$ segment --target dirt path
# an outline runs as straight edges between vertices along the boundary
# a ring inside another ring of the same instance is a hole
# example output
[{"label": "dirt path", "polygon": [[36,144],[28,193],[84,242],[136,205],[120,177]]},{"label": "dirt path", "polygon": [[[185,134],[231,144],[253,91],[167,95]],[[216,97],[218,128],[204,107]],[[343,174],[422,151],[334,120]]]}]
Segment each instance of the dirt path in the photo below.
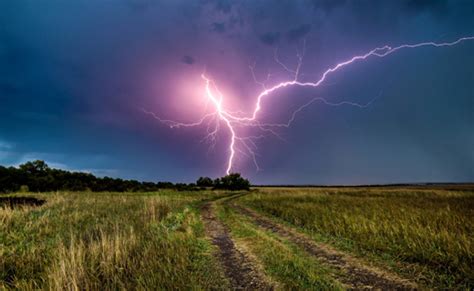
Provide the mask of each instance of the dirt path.
[{"label": "dirt path", "polygon": [[208,202],[201,207],[201,214],[204,222],[206,233],[212,240],[213,244],[218,247],[218,257],[224,269],[225,274],[230,281],[232,289],[237,290],[272,290],[273,288],[267,284],[263,277],[246,256],[236,248],[227,228],[223,223],[216,218],[213,208],[213,202]]},{"label": "dirt path", "polygon": [[230,202],[229,205],[240,213],[250,218],[255,224],[264,229],[269,230],[301,247],[308,253],[314,256],[324,263],[341,271],[343,275],[337,277],[338,280],[352,289],[370,289],[393,290],[412,290],[417,289],[416,284],[400,278],[396,275],[392,274],[366,266],[358,260],[347,255],[339,252],[326,245],[317,243],[308,237],[285,226],[277,223],[263,216],[252,210]]}]

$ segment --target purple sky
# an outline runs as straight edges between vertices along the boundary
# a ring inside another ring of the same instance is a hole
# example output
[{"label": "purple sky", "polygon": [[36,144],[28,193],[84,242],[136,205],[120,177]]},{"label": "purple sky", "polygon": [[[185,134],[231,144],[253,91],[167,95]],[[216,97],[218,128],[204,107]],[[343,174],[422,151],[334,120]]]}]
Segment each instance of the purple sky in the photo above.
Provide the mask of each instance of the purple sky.
[{"label": "purple sky", "polygon": [[[326,69],[342,61],[380,46],[429,41],[443,42],[474,35],[474,3],[470,1],[346,1],[342,0],[322,1],[160,1],[134,0],[100,1],[19,0],[0,2],[0,165],[15,165],[31,159],[42,159],[54,166],[75,170],[90,171],[96,174],[144,180],[194,181],[199,176],[220,176],[225,173],[229,136],[224,126],[213,148],[203,140],[207,126],[184,129],[171,129],[139,110],[143,107],[163,118],[192,123],[207,110],[202,72],[214,80],[226,97],[225,104],[229,109],[251,112],[261,87],[253,81],[249,66],[255,65],[256,78],[263,79],[270,73],[269,86],[293,77],[274,60],[275,49],[285,65],[293,67],[297,64],[296,53],[307,43],[300,76],[303,81],[316,81]],[[283,122],[291,116],[292,111],[317,96],[336,103],[344,100],[364,104],[377,98],[369,107],[363,109],[351,106],[333,107],[317,102],[301,111],[290,128],[277,130],[282,139],[270,135],[257,141],[257,159],[261,170],[257,171],[251,159],[239,154],[233,168],[256,183],[275,184],[347,184],[450,181],[474,181],[474,40],[451,47],[405,50],[382,59],[373,58],[346,68],[332,75],[318,88],[291,87],[275,92],[270,100],[265,100],[259,117],[262,122]]]}]

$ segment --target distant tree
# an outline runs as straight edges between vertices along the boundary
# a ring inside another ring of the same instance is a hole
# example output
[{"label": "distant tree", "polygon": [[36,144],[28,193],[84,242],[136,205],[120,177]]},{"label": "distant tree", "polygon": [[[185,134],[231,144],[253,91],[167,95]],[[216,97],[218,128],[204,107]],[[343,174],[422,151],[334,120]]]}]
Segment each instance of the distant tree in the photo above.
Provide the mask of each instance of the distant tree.
[{"label": "distant tree", "polygon": [[222,189],[222,183],[220,178],[217,178],[213,181],[214,189]]},{"label": "distant tree", "polygon": [[173,183],[169,182],[158,182],[157,185],[158,188],[166,189],[170,189],[174,187]]},{"label": "distant tree", "polygon": [[187,184],[185,183],[176,183],[173,188],[179,191],[192,191],[199,190],[194,183]]},{"label": "distant tree", "polygon": [[36,192],[37,191],[48,191],[53,190],[54,178],[50,168],[44,161],[40,160],[30,161],[23,164],[19,166],[20,171],[23,173],[26,179],[26,183],[22,183],[22,185],[27,185],[30,191]]},{"label": "distant tree", "polygon": [[32,161],[26,162],[26,163],[19,166],[20,170],[21,170],[29,174],[35,174],[45,172],[50,169],[49,167],[44,161],[40,160],[35,160],[37,161]]},{"label": "distant tree", "polygon": [[219,178],[214,181],[214,188],[216,189],[237,190],[249,190],[250,188],[250,184],[249,180],[245,179],[246,178],[241,177],[240,173],[232,173],[230,174],[225,176],[219,179]]},{"label": "distant tree", "polygon": [[[161,189],[174,189],[184,191],[191,191],[204,189],[203,185],[198,188],[194,183],[187,184],[181,183],[174,184],[170,182],[160,182],[156,183],[150,182],[141,182],[134,180],[125,180],[117,178],[104,177],[100,178],[89,173],[77,172],[71,172],[59,169],[51,169],[45,162],[40,160],[26,162],[18,167],[20,168],[0,166],[0,193],[23,191],[39,192],[65,190],[72,191],[91,191],[98,192],[102,191],[121,192],[155,191]],[[200,183],[212,186],[213,184],[211,178],[202,178]]]},{"label": "distant tree", "polygon": [[197,180],[196,185],[199,187],[210,187],[214,186],[214,183],[212,179],[208,177],[201,177]]},{"label": "distant tree", "polygon": [[20,171],[19,169],[12,167],[7,168],[5,167],[0,166],[0,192],[14,192],[19,190],[21,185],[25,184],[27,182],[26,180],[26,176],[23,171]]}]

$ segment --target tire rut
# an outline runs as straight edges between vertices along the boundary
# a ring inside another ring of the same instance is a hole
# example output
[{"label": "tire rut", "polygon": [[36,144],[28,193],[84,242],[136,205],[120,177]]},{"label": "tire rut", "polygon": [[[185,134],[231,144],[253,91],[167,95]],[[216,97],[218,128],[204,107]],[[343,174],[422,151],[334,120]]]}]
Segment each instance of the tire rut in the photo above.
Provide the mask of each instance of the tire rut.
[{"label": "tire rut", "polygon": [[229,279],[232,289],[237,290],[273,290],[273,287],[266,283],[263,276],[259,272],[245,255],[245,254],[237,249],[230,235],[227,227],[222,222],[217,219],[213,210],[213,206],[212,202],[208,202],[201,207],[201,215],[204,223],[206,234],[211,238],[212,242],[218,249],[218,258],[224,270],[225,275]]},{"label": "tire rut", "polygon": [[317,243],[305,235],[298,233],[263,216],[252,210],[234,203],[229,203],[231,207],[238,211],[239,213],[248,217],[258,226],[262,228],[270,231],[284,238],[297,245],[324,263],[344,273],[345,275],[337,276],[337,280],[348,286],[349,288],[358,290],[363,289],[392,290],[415,290],[419,288],[412,282],[400,278],[396,275],[365,266],[361,263],[347,255],[339,252],[325,245]]}]

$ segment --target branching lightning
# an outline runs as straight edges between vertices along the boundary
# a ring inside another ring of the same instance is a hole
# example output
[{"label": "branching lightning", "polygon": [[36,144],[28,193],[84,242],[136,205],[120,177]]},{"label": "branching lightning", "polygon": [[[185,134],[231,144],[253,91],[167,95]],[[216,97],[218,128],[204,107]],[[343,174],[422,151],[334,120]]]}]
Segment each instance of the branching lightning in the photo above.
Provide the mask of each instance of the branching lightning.
[{"label": "branching lightning", "polygon": [[[339,63],[323,72],[320,78],[312,82],[300,82],[300,70],[303,63],[304,51],[297,53],[298,62],[296,68],[292,69],[279,60],[277,51],[275,51],[274,59],[285,71],[292,75],[292,79],[278,83],[270,87],[266,85],[270,77],[270,73],[265,82],[258,81],[254,73],[254,65],[249,67],[255,83],[262,87],[262,91],[256,96],[254,109],[250,113],[236,112],[231,111],[224,107],[224,97],[213,80],[204,74],[200,75],[204,82],[205,96],[212,105],[212,110],[202,116],[199,120],[189,123],[183,123],[172,120],[162,119],[154,113],[143,109],[143,111],[171,128],[207,126],[207,134],[204,139],[214,145],[218,134],[224,126],[229,133],[228,154],[226,166],[227,175],[233,170],[235,158],[238,153],[251,158],[258,170],[259,169],[257,161],[257,147],[256,140],[264,138],[266,133],[280,137],[273,129],[277,127],[290,127],[297,114],[307,107],[316,102],[321,102],[326,105],[333,106],[340,106],[347,105],[362,108],[369,106],[376,98],[365,104],[348,101],[333,103],[321,97],[315,97],[292,112],[289,119],[283,123],[264,123],[258,120],[259,113],[262,109],[262,101],[266,98],[270,98],[272,94],[280,89],[293,86],[308,87],[319,87],[324,83],[329,75],[359,61],[363,61],[371,57],[377,57],[382,58],[403,49],[410,49],[424,47],[440,47],[453,46],[465,41],[474,40],[474,36],[460,38],[452,42],[437,43],[433,42],[425,42],[414,44],[405,44],[394,47],[387,45],[373,49],[364,54],[358,55]],[[260,135],[245,135],[239,133],[239,128],[258,128],[263,133]]]}]

